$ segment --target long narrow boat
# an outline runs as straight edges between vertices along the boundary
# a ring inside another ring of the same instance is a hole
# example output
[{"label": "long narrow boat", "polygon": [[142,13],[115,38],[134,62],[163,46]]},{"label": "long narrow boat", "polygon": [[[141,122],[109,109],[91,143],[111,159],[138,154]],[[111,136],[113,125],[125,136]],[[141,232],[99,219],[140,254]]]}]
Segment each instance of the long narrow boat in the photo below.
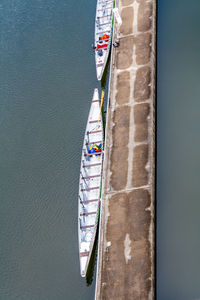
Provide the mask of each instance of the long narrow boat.
[{"label": "long narrow boat", "polygon": [[113,8],[115,5],[115,0],[97,0],[96,14],[95,23],[95,40],[94,44],[95,48],[95,58],[96,66],[97,80],[101,80],[107,61],[110,49],[112,39],[113,23]]},{"label": "long narrow boat", "polygon": [[103,157],[103,126],[100,101],[98,89],[95,89],[94,92],[86,128],[83,145],[80,171],[79,190],[78,209],[79,207],[78,216],[79,214],[78,222],[79,244],[80,272],[82,277],[86,277],[87,270],[95,239],[98,224],[100,204],[102,171]]}]

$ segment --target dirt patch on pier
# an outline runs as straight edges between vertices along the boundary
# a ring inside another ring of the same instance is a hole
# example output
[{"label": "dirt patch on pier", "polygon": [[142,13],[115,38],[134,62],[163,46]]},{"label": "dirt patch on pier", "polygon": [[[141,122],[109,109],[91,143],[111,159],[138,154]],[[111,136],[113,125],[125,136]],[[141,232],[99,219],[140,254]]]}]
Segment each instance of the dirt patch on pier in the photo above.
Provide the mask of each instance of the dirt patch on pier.
[{"label": "dirt patch on pier", "polygon": [[136,73],[136,76],[134,84],[134,97],[135,101],[139,102],[142,101],[149,99],[151,91],[150,87],[151,75],[151,70],[149,66],[145,66],[140,68],[139,68]]},{"label": "dirt patch on pier", "polygon": [[112,132],[113,143],[111,157],[111,176],[110,183],[111,187],[115,190],[120,190],[125,188],[127,182],[128,162],[128,148],[129,134],[130,112],[130,107],[124,106],[116,109],[114,113],[113,120],[114,125]]},{"label": "dirt patch on pier", "polygon": [[139,65],[143,65],[149,63],[150,59],[151,51],[151,43],[152,37],[150,33],[142,33],[144,34],[140,34],[135,38],[136,52],[136,63]]},{"label": "dirt patch on pier", "polygon": [[122,2],[123,7],[124,6],[129,6],[127,5],[133,4],[133,0],[121,0]]},{"label": "dirt patch on pier", "polygon": [[119,73],[117,77],[117,87],[116,100],[119,105],[125,104],[129,102],[130,94],[130,72],[126,71]]},{"label": "dirt patch on pier", "polygon": [[148,144],[140,144],[142,145],[135,146],[134,151],[133,160],[132,177],[132,181],[133,187],[138,187],[143,186],[148,184],[148,173],[146,167],[146,165],[148,161]]},{"label": "dirt patch on pier", "polygon": [[148,121],[147,119],[149,115],[150,109],[150,107],[148,103],[144,103],[136,105],[135,104],[134,111],[134,122],[135,126],[134,139],[135,142],[143,142],[147,141],[148,135]]},{"label": "dirt patch on pier", "polygon": [[133,31],[133,7],[125,7],[127,8],[123,8],[121,14],[121,18],[122,16],[123,21],[122,25],[120,27],[120,31],[123,35],[127,35],[132,33]]},{"label": "dirt patch on pier", "polygon": [[138,27],[138,31],[144,32],[150,30],[152,25],[152,18],[151,20],[152,14],[152,3],[148,2],[147,3],[143,2],[141,3],[140,4],[138,10],[138,17],[137,21]]},{"label": "dirt patch on pier", "polygon": [[120,47],[118,48],[116,48],[116,67],[119,69],[125,69],[131,66],[132,62],[133,48],[133,44],[134,40],[133,36],[129,37],[120,39]]}]

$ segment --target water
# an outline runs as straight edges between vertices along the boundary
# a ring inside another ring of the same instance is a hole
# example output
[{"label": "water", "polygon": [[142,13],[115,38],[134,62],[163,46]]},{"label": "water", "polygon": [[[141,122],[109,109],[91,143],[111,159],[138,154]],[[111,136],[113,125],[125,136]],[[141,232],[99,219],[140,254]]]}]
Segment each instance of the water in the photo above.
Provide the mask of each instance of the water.
[{"label": "water", "polygon": [[80,277],[79,270],[77,226],[77,199],[80,157],[83,137],[93,89],[98,86],[96,79],[94,56],[91,50],[94,32],[94,20],[96,1],[52,0],[1,0],[0,7],[0,17],[1,21],[0,32],[0,106],[0,300],[12,300],[16,299],[25,300],[88,300],[94,298],[94,283],[87,288],[85,280]]},{"label": "water", "polygon": [[199,82],[200,74],[200,41],[199,34],[200,20],[199,16],[200,2],[196,0],[191,3],[185,0],[165,1],[159,0],[158,5],[158,72],[157,119],[157,236],[157,300],[195,300],[200,299],[200,219],[199,215],[200,207],[199,173],[200,167],[199,151],[200,147],[199,131],[200,127],[200,86]]}]

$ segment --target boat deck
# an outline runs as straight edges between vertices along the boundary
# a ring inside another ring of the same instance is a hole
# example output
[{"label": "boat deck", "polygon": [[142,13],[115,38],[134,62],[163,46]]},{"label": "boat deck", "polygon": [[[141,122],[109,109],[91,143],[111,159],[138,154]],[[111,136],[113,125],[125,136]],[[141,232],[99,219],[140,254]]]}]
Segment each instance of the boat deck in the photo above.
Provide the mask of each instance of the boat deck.
[{"label": "boat deck", "polygon": [[106,64],[110,48],[112,37],[112,19],[113,1],[105,1],[97,0],[96,14],[95,23],[95,48],[96,46],[95,55],[96,66],[97,78],[99,80],[101,80]]},{"label": "boat deck", "polygon": [[86,276],[87,268],[92,250],[96,232],[99,217],[100,197],[101,187],[102,169],[103,153],[102,149],[98,152],[90,153],[90,149],[96,145],[96,147],[102,145],[103,135],[103,128],[101,111],[100,106],[99,94],[97,89],[95,89],[88,119],[87,123],[82,152],[80,173],[79,188],[79,216],[78,220],[79,242],[80,268],[81,276]]}]

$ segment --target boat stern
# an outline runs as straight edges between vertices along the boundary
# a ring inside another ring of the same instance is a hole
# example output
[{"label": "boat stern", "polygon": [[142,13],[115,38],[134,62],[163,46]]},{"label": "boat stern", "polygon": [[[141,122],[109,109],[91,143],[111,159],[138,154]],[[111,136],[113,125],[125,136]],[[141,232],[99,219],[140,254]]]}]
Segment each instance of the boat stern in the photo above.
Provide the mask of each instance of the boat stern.
[{"label": "boat stern", "polygon": [[88,256],[84,257],[80,257],[80,273],[81,277],[85,277],[86,275],[87,266]]}]

